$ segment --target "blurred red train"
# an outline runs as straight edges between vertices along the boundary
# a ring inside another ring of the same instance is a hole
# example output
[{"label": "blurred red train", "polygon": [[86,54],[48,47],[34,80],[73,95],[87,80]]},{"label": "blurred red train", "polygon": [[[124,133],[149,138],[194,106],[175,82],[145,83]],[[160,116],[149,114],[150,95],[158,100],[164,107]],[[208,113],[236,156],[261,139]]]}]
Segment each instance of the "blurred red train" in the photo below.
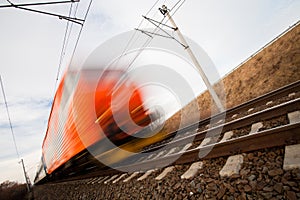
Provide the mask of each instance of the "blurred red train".
[{"label": "blurred red train", "polygon": [[[144,106],[142,89],[137,87],[137,83],[126,78],[126,72],[121,70],[109,70],[87,69],[79,71],[67,71],[64,75],[60,84],[56,92],[48,122],[48,126],[42,147],[42,161],[37,173],[35,180],[37,182],[56,173],[56,174],[73,164],[73,160],[78,160],[86,154],[87,149],[98,144],[106,137],[115,144],[122,144],[129,137],[142,129],[151,123],[151,113]],[[80,165],[80,163],[75,164]]]}]

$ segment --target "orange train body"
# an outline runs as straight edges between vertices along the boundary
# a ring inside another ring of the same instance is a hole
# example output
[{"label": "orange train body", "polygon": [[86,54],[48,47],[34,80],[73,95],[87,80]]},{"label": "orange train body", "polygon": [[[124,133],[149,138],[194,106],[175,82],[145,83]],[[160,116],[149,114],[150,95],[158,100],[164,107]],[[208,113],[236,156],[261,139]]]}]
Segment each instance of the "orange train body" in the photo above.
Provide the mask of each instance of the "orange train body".
[{"label": "orange train body", "polygon": [[[101,78],[99,78],[99,71],[95,70],[84,70],[79,73],[74,72],[70,72],[65,73],[56,93],[48,123],[47,131],[43,143],[42,151],[47,173],[50,174],[82,151],[106,137],[113,141],[119,141],[147,126],[151,121],[148,111],[144,107],[142,97],[143,95],[142,90],[137,88],[134,82],[127,80],[123,84],[117,85],[117,83],[123,75],[124,71],[114,70],[105,71],[101,72]],[[132,123],[136,124],[133,127]]]}]

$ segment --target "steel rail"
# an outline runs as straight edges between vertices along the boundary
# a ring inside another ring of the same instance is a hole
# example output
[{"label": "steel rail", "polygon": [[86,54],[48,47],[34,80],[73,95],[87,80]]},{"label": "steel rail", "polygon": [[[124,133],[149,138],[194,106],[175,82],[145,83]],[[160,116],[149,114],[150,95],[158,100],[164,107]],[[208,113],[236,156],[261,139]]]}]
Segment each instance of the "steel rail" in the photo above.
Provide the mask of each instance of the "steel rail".
[{"label": "steel rail", "polygon": [[[234,114],[240,113],[244,111],[246,111],[251,108],[257,107],[257,106],[272,100],[281,98],[288,95],[289,94],[294,91],[300,91],[300,80],[295,82],[275,90],[258,97],[247,102],[239,105],[226,111],[226,116],[231,116]],[[220,113],[218,114],[213,116],[187,126],[179,130],[170,133],[170,137],[174,136],[178,131],[182,132],[193,131],[195,127],[196,126],[200,127],[206,125],[210,123],[210,121],[219,121],[215,119],[218,119],[224,115],[224,113]],[[156,149],[160,148],[165,144],[163,144],[156,147],[153,147],[142,152],[147,152],[156,150]],[[193,137],[194,135],[190,136]],[[231,120],[234,121],[236,120]]]},{"label": "steel rail", "polygon": [[[212,151],[203,159],[208,159],[222,156],[231,155],[238,152],[244,152],[258,150],[262,148],[266,148],[288,144],[287,140],[291,142],[294,138],[298,143],[300,139],[300,134],[295,133],[300,130],[300,123],[297,124],[290,124],[262,131],[255,134],[247,135],[232,139],[225,142],[208,145],[201,148],[195,148],[191,150],[188,150],[182,154],[180,158],[176,160],[173,164],[184,164],[199,160],[199,151],[204,152],[205,153],[208,149]],[[187,144],[187,141],[191,141],[191,137],[194,137],[194,142],[200,141],[204,139],[208,131],[213,132],[223,128],[222,133],[235,129],[246,127],[256,122],[274,118],[288,113],[289,112],[300,109],[300,98],[298,98],[272,107],[226,123],[223,125],[218,125],[207,130],[196,133],[193,135],[173,141],[167,144],[169,148],[176,147]],[[177,157],[179,157],[178,153],[175,153],[168,156],[150,160],[143,161],[138,163],[133,162],[129,164],[127,163],[123,166],[117,167],[113,169],[104,170],[86,175],[83,177],[88,178],[96,176],[100,176],[118,173],[118,171],[143,171],[159,167],[168,164]],[[165,146],[166,145],[160,145],[150,150],[156,150]],[[137,159],[131,158],[134,162]],[[282,131],[286,134],[281,134]],[[216,145],[213,147],[210,145]],[[73,178],[72,180],[77,180]]]},{"label": "steel rail", "polygon": [[[225,156],[233,155],[237,153],[241,153],[279,146],[281,146],[289,144],[300,143],[300,123],[296,123],[294,124],[290,124],[266,130],[253,134],[243,136],[223,142],[214,144],[215,145],[209,153],[209,154],[202,159],[204,160],[218,157]],[[163,166],[185,164],[200,160],[199,159],[199,153],[204,152],[208,149],[210,149],[211,145],[206,146],[186,151],[175,162],[171,162],[180,155],[176,154],[173,154],[169,156],[163,157],[158,158],[154,160],[149,160],[139,163],[135,163],[130,165],[118,167],[117,170],[122,171],[146,171],[152,169],[159,168]]]},{"label": "steel rail", "polygon": [[[178,145],[183,145],[187,143],[186,141],[190,141],[194,136],[194,142],[204,139],[207,132],[209,131],[214,132],[218,132],[221,128],[223,133],[232,130],[248,126],[254,123],[283,115],[298,109],[300,109],[300,98],[298,98],[275,106],[274,106],[261,111],[256,112],[235,120],[227,122],[227,123],[213,127],[207,130],[201,131],[187,137],[182,138],[178,138],[178,140],[175,140],[167,144],[170,148],[180,146]],[[164,147],[166,144],[161,144],[161,145],[154,147],[143,152],[142,153],[150,152]]]}]

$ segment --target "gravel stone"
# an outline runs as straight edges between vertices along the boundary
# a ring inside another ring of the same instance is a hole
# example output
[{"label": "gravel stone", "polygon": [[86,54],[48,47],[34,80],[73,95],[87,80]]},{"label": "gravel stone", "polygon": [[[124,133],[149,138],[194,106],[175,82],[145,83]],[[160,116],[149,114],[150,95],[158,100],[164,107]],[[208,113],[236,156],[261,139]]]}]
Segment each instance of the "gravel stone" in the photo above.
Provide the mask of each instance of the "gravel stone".
[{"label": "gravel stone", "polygon": [[[136,177],[127,182],[119,181],[113,184],[106,184],[96,181],[91,185],[91,179],[75,181],[65,183],[47,184],[34,186],[34,199],[39,200],[50,200],[55,199],[59,200],[84,199],[91,199],[95,200],[102,199],[118,199],[122,200],[133,199],[181,199],[222,199],[226,200],[245,199],[251,200],[262,199],[300,199],[299,183],[300,181],[300,169],[296,169],[285,171],[282,170],[284,151],[284,147],[280,148],[275,148],[258,151],[242,155],[245,159],[240,171],[241,174],[231,177],[220,177],[218,173],[226,163],[227,157],[212,159],[203,161],[203,169],[199,170],[198,174],[191,179],[181,179],[181,175],[189,168],[189,165],[179,165],[163,179],[159,181],[154,179],[164,170],[158,170],[149,175],[145,180],[138,181]],[[267,173],[263,173],[263,168],[267,169]]]},{"label": "gravel stone", "polygon": [[273,176],[272,177],[283,174],[283,170],[281,169],[274,169],[272,170],[271,170],[268,172],[269,176]]},{"label": "gravel stone", "polygon": [[287,191],[286,196],[288,200],[297,200],[296,193],[292,191]]},{"label": "gravel stone", "polygon": [[250,185],[245,185],[244,188],[245,193],[246,192],[250,192],[252,189]]},{"label": "gravel stone", "polygon": [[274,188],[275,191],[279,193],[281,193],[283,189],[283,184],[281,183],[276,183],[273,188]]},{"label": "gravel stone", "polygon": [[273,188],[271,187],[265,187],[264,186],[263,191],[269,192],[273,191]]},{"label": "gravel stone", "polygon": [[250,181],[252,181],[257,177],[253,174],[249,176],[248,179]]},{"label": "gravel stone", "polygon": [[272,193],[268,192],[269,193],[261,193],[261,194],[264,198],[269,199],[273,196]]}]

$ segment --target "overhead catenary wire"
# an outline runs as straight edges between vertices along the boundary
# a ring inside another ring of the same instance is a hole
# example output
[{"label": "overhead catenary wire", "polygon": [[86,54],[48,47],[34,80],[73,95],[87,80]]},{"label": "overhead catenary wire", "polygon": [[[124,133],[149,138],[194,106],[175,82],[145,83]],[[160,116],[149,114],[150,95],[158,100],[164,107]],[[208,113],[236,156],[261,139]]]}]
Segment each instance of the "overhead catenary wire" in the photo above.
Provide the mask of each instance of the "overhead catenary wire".
[{"label": "overhead catenary wire", "polygon": [[[127,67],[127,71],[128,70],[139,56],[150,43],[152,41],[153,37],[148,37],[146,41],[144,43],[139,49],[136,54],[136,55],[132,60]],[[152,33],[153,34],[155,34],[157,32],[158,28],[157,26]],[[161,24],[162,22],[165,18],[165,17],[161,20]]]},{"label": "overhead catenary wire", "polygon": [[70,60],[70,64],[71,64],[77,48],[82,32],[84,24],[87,18],[90,8],[92,4],[92,1],[94,0],[90,0],[89,3],[89,4],[84,17],[83,20],[84,18],[84,22],[81,27],[76,41],[75,44],[73,52]]},{"label": "overhead catenary wire", "polygon": [[[135,31],[131,38],[128,40],[128,42],[125,47],[122,53],[122,55],[123,55],[129,46],[130,42],[131,43],[137,32],[138,31]],[[157,0],[147,12],[145,15],[147,16],[151,11],[157,4],[160,0]],[[144,20],[145,19],[142,19],[139,24],[137,28],[138,30],[142,24]]]},{"label": "overhead catenary wire", "polygon": [[[187,0],[183,0],[182,2],[176,9],[172,14],[171,17],[174,15],[185,2]],[[174,5],[170,11],[174,10],[172,9],[175,8],[175,7],[177,4],[175,6]],[[178,3],[181,1],[182,0],[179,0]],[[168,19],[168,21],[169,21],[169,20]]]},{"label": "overhead catenary wire", "polygon": [[[68,36],[69,25],[70,23],[68,20],[66,23],[65,33],[64,34],[63,43],[60,55],[59,64],[57,71],[55,83],[54,90],[54,94],[55,92],[55,90],[57,86],[57,82],[58,82],[61,69],[62,62],[65,54],[65,51],[67,47],[67,42],[69,39],[70,34]],[[72,10],[73,6],[73,4],[71,4],[70,7],[68,16],[70,17],[71,15]],[[69,31],[70,32],[71,32],[71,30]]]},{"label": "overhead catenary wire", "polygon": [[[130,44],[133,44],[138,40],[139,36],[136,38],[135,37],[137,33],[143,23],[145,19],[143,17],[142,19],[138,25],[137,29],[136,27],[134,32],[126,44],[121,54],[117,60],[115,64],[118,65],[119,62],[121,58],[125,55],[127,51],[130,46]],[[158,3],[161,0],[157,0],[146,13],[145,15],[147,16],[153,9]],[[166,3],[166,0],[165,1]],[[135,41],[134,39],[135,38]]]},{"label": "overhead catenary wire", "polygon": [[[72,31],[73,25],[73,23],[71,23],[70,28],[69,35],[68,33],[68,38],[66,42],[66,46],[68,46],[70,36]],[[77,3],[75,8],[74,15],[75,16],[76,16],[78,8],[79,3]]]},{"label": "overhead catenary wire", "polygon": [[20,155],[18,150],[16,141],[14,133],[12,124],[9,112],[7,101],[5,93],[4,86],[1,76],[0,74],[0,80],[2,91],[3,96],[6,109],[8,119],[11,132],[13,139],[13,141],[15,149],[18,159],[20,159]]},{"label": "overhead catenary wire", "polygon": [[[72,23],[68,33],[68,27],[69,27],[68,23],[67,23],[65,31],[63,43],[61,52],[60,57],[59,64],[56,76],[54,90],[54,96],[55,94],[55,93],[61,70],[61,66],[63,62],[64,56],[66,52],[65,52],[68,45],[70,36],[72,31],[73,23]],[[77,47],[81,36],[84,24],[85,20],[86,21],[92,2],[92,0],[90,0],[86,12],[84,16],[84,21],[80,28],[75,44],[74,48],[73,49],[69,63],[71,65]],[[74,17],[76,17],[77,12],[79,4],[77,2],[74,13]],[[71,15],[72,6],[71,8],[70,6],[69,15]]]},{"label": "overhead catenary wire", "polygon": [[[144,43],[139,49],[136,55],[132,60],[127,67],[127,71],[130,68],[135,61],[145,48],[149,45],[153,38],[154,37],[148,37]],[[159,30],[163,30],[161,31],[165,32],[160,26],[160,25],[164,25],[170,20],[168,19],[164,24],[163,21],[167,18],[164,16],[161,21],[157,21],[158,25],[156,25],[156,27],[152,32],[147,32],[147,36],[148,34],[153,35],[158,35],[157,32]],[[182,0],[178,0],[170,10],[169,12],[171,12]],[[179,5],[175,11],[177,12],[178,9],[182,6],[185,1],[186,0],[183,0],[183,2]],[[177,39],[168,34],[168,36],[172,37],[172,39],[174,39],[182,45],[180,42],[176,40]],[[139,28],[135,30],[138,31],[139,31]],[[151,9],[156,5],[154,3],[154,5]],[[172,14],[172,15],[173,16],[175,13]],[[152,21],[147,20],[150,22]]]}]

